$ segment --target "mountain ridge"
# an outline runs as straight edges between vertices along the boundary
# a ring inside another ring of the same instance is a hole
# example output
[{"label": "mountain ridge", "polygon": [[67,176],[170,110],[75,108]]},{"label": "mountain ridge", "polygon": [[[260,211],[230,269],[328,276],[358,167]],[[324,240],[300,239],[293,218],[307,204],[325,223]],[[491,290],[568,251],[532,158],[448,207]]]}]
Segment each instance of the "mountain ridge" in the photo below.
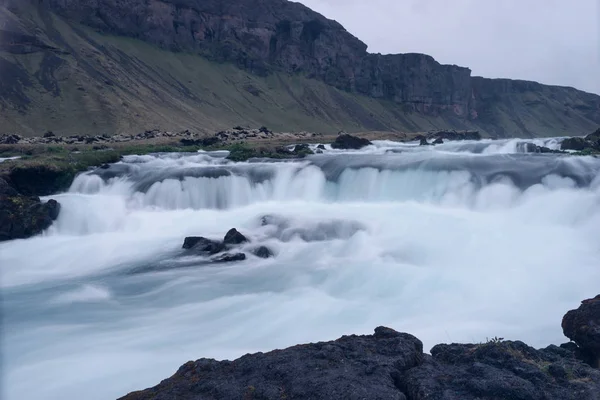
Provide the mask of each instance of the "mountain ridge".
[{"label": "mountain ridge", "polygon": [[438,63],[430,56],[417,53],[383,55],[367,53],[367,46],[337,22],[326,18],[299,3],[282,0],[228,0],[224,1],[172,0],[50,0],[34,1],[3,0],[0,5],[3,16],[0,28],[0,74],[13,80],[0,84],[1,121],[5,133],[40,134],[49,129],[63,133],[109,133],[158,128],[167,129],[188,128],[208,132],[238,124],[269,124],[278,130],[363,131],[367,130],[414,131],[433,129],[478,129],[491,137],[579,135],[591,132],[600,124],[600,96],[566,87],[544,85],[529,81],[473,77],[469,68]]}]

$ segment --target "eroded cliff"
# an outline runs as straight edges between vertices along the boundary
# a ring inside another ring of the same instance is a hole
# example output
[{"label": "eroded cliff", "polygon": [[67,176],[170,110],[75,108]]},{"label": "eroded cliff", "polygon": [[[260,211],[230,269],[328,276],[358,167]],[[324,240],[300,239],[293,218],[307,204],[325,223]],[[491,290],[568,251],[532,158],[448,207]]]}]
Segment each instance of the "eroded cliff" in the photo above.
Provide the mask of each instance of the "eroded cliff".
[{"label": "eroded cliff", "polygon": [[[592,131],[600,122],[600,96],[562,87],[547,86],[532,82],[472,78],[470,69],[452,65],[441,65],[429,56],[421,54],[380,55],[367,53],[367,46],[336,23],[300,4],[283,0],[92,0],[4,0],[0,55],[0,73],[11,78],[0,86],[5,129],[34,133],[40,129],[84,133],[94,133],[158,127],[166,129],[185,128],[211,130],[237,123],[270,124],[279,130],[399,130],[414,131],[438,128],[477,129],[490,136],[523,136],[576,135]],[[88,116],[88,123],[68,124],[69,112]]]}]

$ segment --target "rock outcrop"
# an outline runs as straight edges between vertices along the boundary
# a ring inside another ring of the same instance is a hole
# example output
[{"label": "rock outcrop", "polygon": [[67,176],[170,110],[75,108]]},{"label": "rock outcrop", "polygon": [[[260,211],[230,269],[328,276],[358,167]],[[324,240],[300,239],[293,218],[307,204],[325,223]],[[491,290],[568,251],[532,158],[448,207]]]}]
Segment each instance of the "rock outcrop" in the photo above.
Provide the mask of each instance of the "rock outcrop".
[{"label": "rock outcrop", "polygon": [[317,400],[360,399],[435,400],[497,400],[502,399],[525,400],[595,400],[600,392],[600,371],[576,359],[573,352],[556,346],[536,350],[522,343],[495,339],[483,344],[455,344],[434,346],[430,355],[424,354],[421,341],[409,334],[397,332],[389,328],[377,327],[373,335],[359,336],[346,336],[334,341],[294,346],[283,350],[247,355],[233,361],[219,361],[208,359],[187,362],[172,376],[154,387],[124,396],[121,400],[164,400],[177,398],[183,400],[218,399],[312,399]]},{"label": "rock outcrop", "polygon": [[124,396],[122,400],[164,399],[175,398],[180,400],[219,399],[387,399],[405,400],[405,397],[395,385],[394,374],[419,365],[422,361],[422,343],[412,335],[396,332],[388,328],[378,327],[372,336],[345,336],[335,341],[297,346],[264,354],[260,353],[245,356],[232,362],[203,359],[185,364],[171,377],[154,388]]},{"label": "rock outcrop", "polygon": [[597,368],[600,367],[600,294],[592,299],[584,300],[578,309],[569,311],[564,317],[562,321],[563,334],[577,344],[580,356],[591,365]]},{"label": "rock outcrop", "polygon": [[42,202],[39,197],[22,195],[15,189],[7,183],[4,179],[0,178],[0,241],[16,239],[24,239],[38,234],[50,227],[54,220],[56,220],[60,211],[60,204],[56,201],[52,199],[46,202]]}]

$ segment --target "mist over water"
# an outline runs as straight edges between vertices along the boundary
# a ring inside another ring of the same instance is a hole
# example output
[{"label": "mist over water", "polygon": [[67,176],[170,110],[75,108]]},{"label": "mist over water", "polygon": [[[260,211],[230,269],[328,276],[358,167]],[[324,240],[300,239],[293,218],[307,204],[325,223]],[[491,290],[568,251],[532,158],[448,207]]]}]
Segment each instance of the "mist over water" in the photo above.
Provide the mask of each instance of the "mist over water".
[{"label": "mist over water", "polygon": [[[481,342],[492,336],[521,340],[538,347],[565,342],[560,326],[562,315],[583,299],[597,294],[600,223],[600,161],[591,157],[526,153],[525,140],[451,142],[431,148],[383,141],[357,152],[329,150],[301,161],[230,163],[224,153],[172,154],[126,157],[122,162],[78,176],[67,193],[54,196],[63,206],[57,222],[43,236],[0,244],[0,260],[4,323],[4,399],[108,399],[153,385],[173,373],[185,361],[205,357],[230,360],[248,352],[265,351],[304,342],[334,339],[346,333],[369,333],[380,324],[413,334],[423,340],[426,350],[438,342]],[[244,248],[249,256],[244,262],[212,265],[203,257],[184,255],[180,249],[185,236],[196,235],[218,239],[234,226],[252,241]],[[268,246],[276,255],[271,259],[258,259],[247,251],[258,245]],[[561,139],[535,140],[537,144],[558,149]]]}]

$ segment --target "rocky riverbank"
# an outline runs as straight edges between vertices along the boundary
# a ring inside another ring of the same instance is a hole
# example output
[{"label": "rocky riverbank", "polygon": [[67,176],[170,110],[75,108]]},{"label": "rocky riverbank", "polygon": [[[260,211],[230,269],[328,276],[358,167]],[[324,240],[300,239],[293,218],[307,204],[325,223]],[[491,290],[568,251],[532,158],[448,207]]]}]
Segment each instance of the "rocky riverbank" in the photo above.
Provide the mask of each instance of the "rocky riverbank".
[{"label": "rocky riverbank", "polygon": [[39,197],[35,196],[27,196],[20,193],[5,180],[0,177],[0,241],[16,239],[24,239],[38,234],[49,227],[58,216],[60,211],[60,204],[56,201],[52,199],[46,202],[41,201]]},{"label": "rocky riverbank", "polygon": [[535,349],[522,342],[494,338],[480,344],[441,344],[433,347],[428,355],[423,352],[422,342],[414,336],[384,327],[376,328],[374,334],[362,336],[350,335],[333,341],[301,345],[265,353],[250,354],[233,361],[220,361],[205,359],[190,361],[181,366],[174,375],[152,388],[126,395],[120,400],[141,400],[262,399],[386,399],[409,400],[543,400],[547,399],[576,400],[598,399],[600,392],[600,370],[596,369],[598,361],[600,333],[600,296],[582,303],[581,308],[568,312],[563,321],[564,334],[575,341],[558,346],[552,345],[542,349]]}]

